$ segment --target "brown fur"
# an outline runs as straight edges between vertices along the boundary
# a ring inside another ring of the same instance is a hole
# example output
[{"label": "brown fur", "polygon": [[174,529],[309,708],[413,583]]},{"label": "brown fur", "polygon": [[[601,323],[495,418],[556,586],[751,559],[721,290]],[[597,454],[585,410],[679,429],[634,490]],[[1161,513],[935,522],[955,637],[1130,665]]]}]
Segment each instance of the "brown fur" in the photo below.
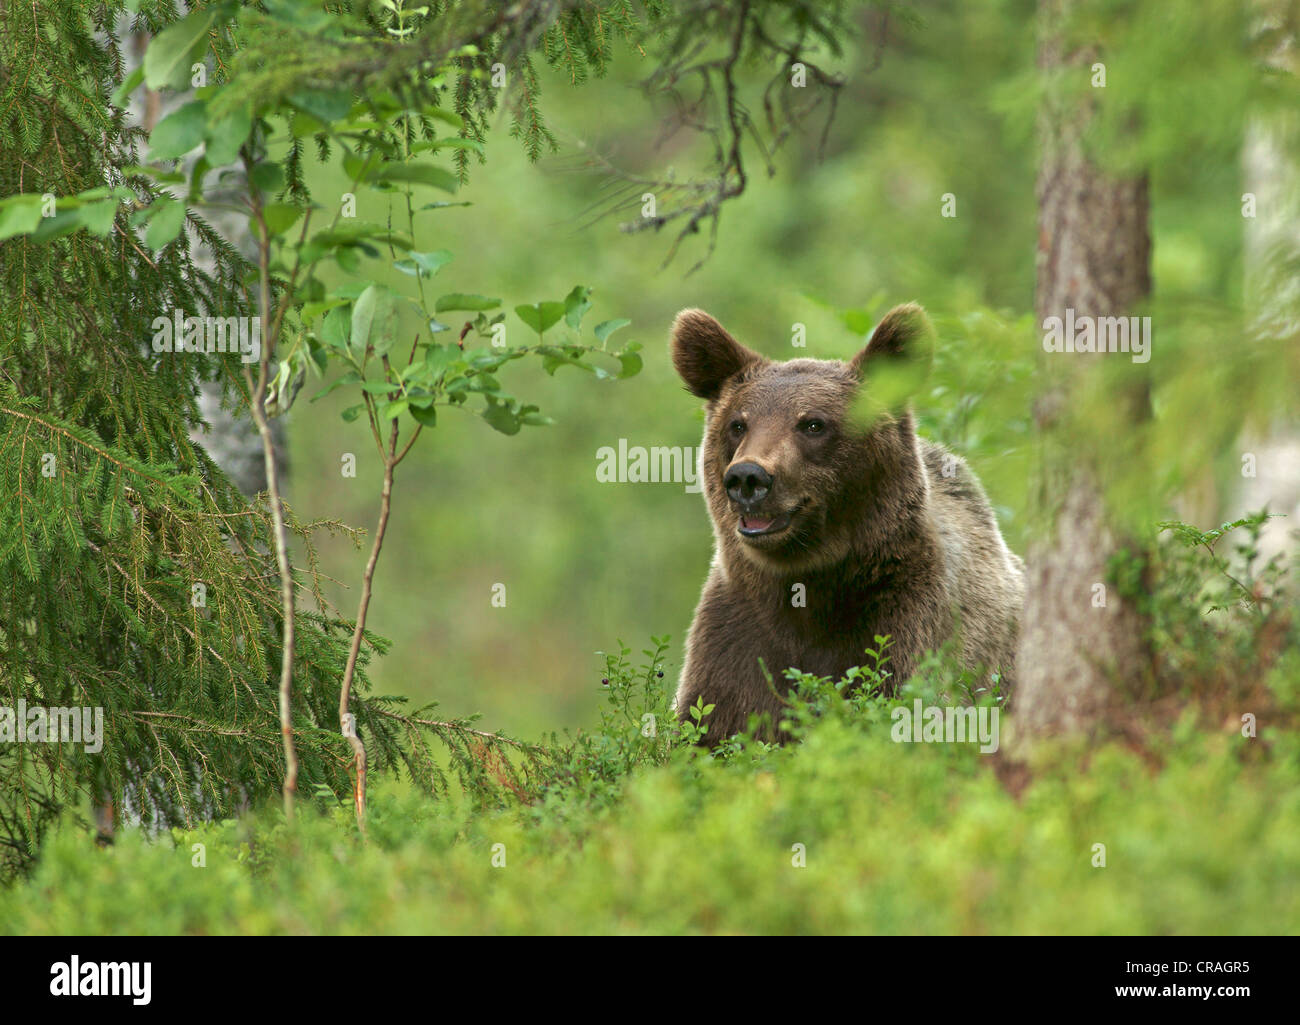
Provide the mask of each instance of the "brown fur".
[{"label": "brown fur", "polygon": [[[892,682],[905,681],[924,652],[938,647],[958,630],[961,659],[974,670],[1001,669],[1005,688],[1012,678],[1017,621],[1024,596],[1023,562],[1007,549],[980,484],[961,459],[917,436],[910,409],[876,410],[868,423],[860,412],[871,391],[860,386],[880,367],[915,362],[933,333],[922,309],[911,304],[890,311],[851,363],[805,359],[774,363],[739,344],[707,313],[685,309],[675,320],[672,343],[673,362],[690,391],[707,402],[701,462],[704,490],[715,534],[715,554],[690,633],[675,706],[682,717],[699,696],[716,706],[708,720],[710,744],[745,728],[751,715],[767,713],[778,724],[783,701],[769,688],[758,663],[761,656],[782,696],[789,687],[782,674],[787,667],[834,678],[862,662],[877,635],[890,635]],[[722,483],[730,467],[754,463],[773,477],[769,493],[747,512],[764,520],[792,515],[788,528],[751,540],[740,535],[741,513]],[[806,588],[806,608],[792,605],[795,583]]]}]

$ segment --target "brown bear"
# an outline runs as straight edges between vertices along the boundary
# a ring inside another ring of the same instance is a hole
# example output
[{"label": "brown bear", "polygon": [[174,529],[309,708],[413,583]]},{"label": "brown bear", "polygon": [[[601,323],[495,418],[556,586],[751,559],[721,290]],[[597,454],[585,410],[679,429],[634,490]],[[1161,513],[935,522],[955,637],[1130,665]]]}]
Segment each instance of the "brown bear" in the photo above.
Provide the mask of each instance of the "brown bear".
[{"label": "brown bear", "polygon": [[[871,384],[879,369],[918,363],[934,333],[922,308],[909,304],[890,310],[851,363],[809,359],[774,362],[738,343],[715,319],[699,309],[684,310],[676,317],[672,337],[673,363],[690,392],[707,402],[700,471],[715,536],[715,555],[690,632],[675,707],[681,719],[698,698],[714,706],[705,740],[712,745],[747,727],[750,715],[768,713],[766,735],[778,737],[788,667],[836,679],[863,662],[877,635],[889,635],[891,684],[904,682],[923,655],[956,634],[961,661],[976,671],[1000,670],[1004,693],[1011,685],[1018,618],[1024,595],[1024,562],[1007,548],[982,487],[963,461],[937,444],[919,438],[908,403],[871,402]],[[775,694],[759,664],[760,657],[773,678]]]}]

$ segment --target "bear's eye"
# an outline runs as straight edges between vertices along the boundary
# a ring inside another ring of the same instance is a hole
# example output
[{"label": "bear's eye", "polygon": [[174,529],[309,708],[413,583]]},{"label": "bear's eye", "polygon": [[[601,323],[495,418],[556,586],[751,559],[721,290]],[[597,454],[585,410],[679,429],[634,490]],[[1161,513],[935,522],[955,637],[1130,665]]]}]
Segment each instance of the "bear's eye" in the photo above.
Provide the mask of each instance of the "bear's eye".
[{"label": "bear's eye", "polygon": [[826,426],[823,421],[816,419],[809,419],[801,422],[799,426],[801,430],[808,434],[816,435],[824,432]]},{"label": "bear's eye", "polygon": [[744,434],[746,430],[746,424],[741,420],[733,420],[730,425],[729,428],[732,434],[736,436],[739,436]]}]

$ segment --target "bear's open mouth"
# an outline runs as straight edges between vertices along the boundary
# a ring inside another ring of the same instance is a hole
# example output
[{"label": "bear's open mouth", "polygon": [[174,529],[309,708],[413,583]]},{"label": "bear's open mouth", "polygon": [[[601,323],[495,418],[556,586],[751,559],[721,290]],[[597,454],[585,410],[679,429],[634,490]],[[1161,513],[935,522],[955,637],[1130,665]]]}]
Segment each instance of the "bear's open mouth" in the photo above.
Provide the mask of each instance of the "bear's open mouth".
[{"label": "bear's open mouth", "polygon": [[792,519],[792,513],[773,518],[765,518],[753,516],[740,516],[739,531],[744,537],[758,537],[776,534],[788,528]]}]

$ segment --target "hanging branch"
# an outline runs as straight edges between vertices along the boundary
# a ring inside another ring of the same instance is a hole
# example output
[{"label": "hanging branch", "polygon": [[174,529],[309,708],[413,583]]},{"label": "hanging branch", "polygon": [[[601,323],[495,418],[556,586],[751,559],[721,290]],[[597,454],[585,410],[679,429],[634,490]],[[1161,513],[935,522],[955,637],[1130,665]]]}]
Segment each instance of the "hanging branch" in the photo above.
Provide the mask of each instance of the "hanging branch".
[{"label": "hanging branch", "polygon": [[[823,153],[845,79],[827,71],[810,57],[809,35],[830,43],[835,56],[839,51],[833,40],[848,30],[841,20],[803,22],[790,40],[765,26],[763,4],[747,0],[737,6],[708,3],[680,12],[680,23],[690,26],[702,17],[734,18],[725,55],[703,60],[708,44],[697,35],[692,43],[684,34],[669,41],[666,52],[673,53],[641,85],[648,95],[663,95],[674,108],[659,144],[686,128],[711,140],[714,164],[708,178],[681,180],[630,175],[597,153],[590,159],[616,186],[613,196],[592,205],[590,223],[621,210],[636,209],[643,191],[653,191],[660,200],[677,201],[669,208],[619,224],[623,232],[634,233],[682,222],[662,265],[670,264],[685,240],[708,222],[709,240],[706,252],[687,274],[696,272],[714,252],[723,204],[743,194],[749,183],[743,147],[747,135],[754,144],[769,176],[775,175],[774,155],[820,105],[829,107],[820,135],[818,153]],[[762,93],[767,135],[765,140],[740,95],[736,72],[743,58],[755,55],[778,60],[779,66]],[[816,88],[807,104],[792,103],[788,91],[777,91],[799,64]],[[871,73],[881,66],[889,25],[887,12],[876,24],[874,54],[864,73]],[[688,97],[681,86],[690,81],[698,82],[698,91]]]}]

